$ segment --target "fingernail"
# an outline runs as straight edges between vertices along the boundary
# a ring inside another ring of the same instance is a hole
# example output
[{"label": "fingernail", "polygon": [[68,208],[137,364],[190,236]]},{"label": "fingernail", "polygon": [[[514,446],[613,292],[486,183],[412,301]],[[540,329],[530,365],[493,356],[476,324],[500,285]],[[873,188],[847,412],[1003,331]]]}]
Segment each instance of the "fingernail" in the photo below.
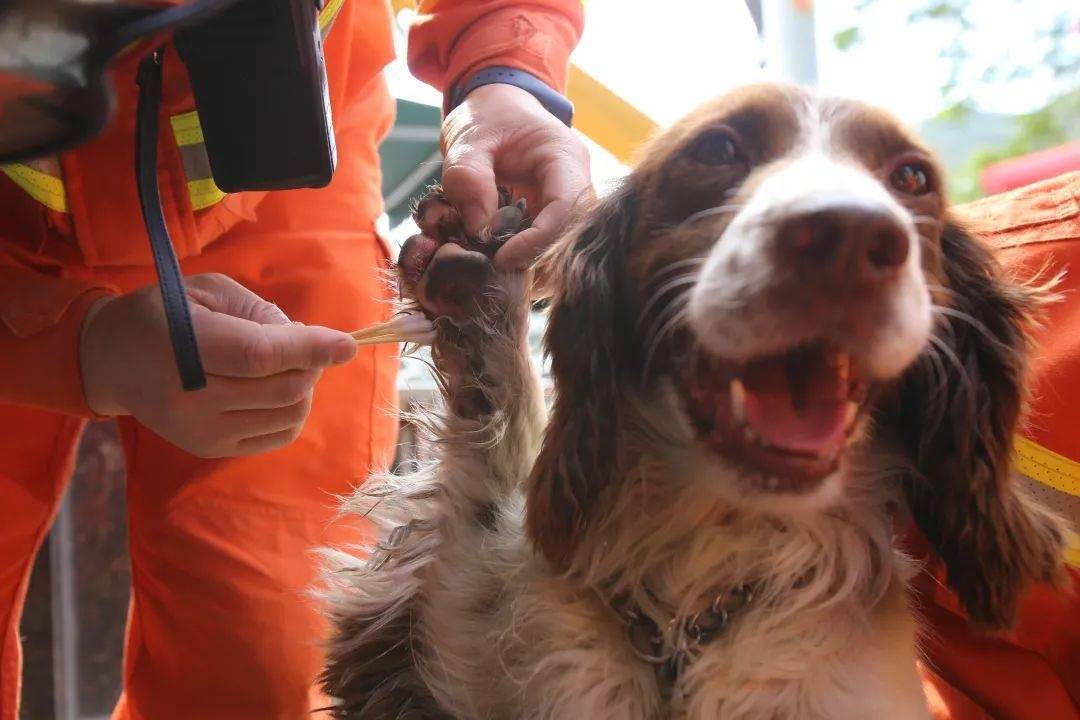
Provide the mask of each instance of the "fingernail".
[{"label": "fingernail", "polygon": [[331,359],[334,364],[341,364],[349,361],[356,355],[357,349],[356,344],[351,341],[341,341],[333,346],[331,350]]},{"label": "fingernail", "polygon": [[462,215],[467,232],[471,235],[477,235],[487,224],[488,219],[482,207],[476,206],[469,206],[463,210]]}]

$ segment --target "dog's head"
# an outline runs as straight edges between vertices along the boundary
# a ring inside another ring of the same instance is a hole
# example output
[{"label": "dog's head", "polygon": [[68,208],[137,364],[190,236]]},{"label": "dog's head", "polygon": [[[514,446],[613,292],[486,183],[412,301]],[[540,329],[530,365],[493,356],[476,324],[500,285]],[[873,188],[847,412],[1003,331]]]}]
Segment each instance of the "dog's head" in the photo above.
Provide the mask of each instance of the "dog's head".
[{"label": "dog's head", "polygon": [[1045,520],[1016,497],[1007,479],[1011,438],[1020,412],[1028,294],[1002,280],[987,252],[949,222],[940,169],[931,152],[889,115],[857,102],[815,96],[794,87],[763,84],[738,90],[697,110],[652,143],[634,172],[552,254],[555,289],[547,340],[557,392],[554,413],[530,489],[529,530],[549,559],[565,567],[627,459],[625,418],[648,412],[654,425],[666,425],[690,468],[731,502],[784,512],[827,506],[839,500],[858,450],[886,438],[908,455],[907,491],[918,521],[943,554],[965,602],[983,621],[1004,622],[1024,581],[1049,574],[1059,539]]}]

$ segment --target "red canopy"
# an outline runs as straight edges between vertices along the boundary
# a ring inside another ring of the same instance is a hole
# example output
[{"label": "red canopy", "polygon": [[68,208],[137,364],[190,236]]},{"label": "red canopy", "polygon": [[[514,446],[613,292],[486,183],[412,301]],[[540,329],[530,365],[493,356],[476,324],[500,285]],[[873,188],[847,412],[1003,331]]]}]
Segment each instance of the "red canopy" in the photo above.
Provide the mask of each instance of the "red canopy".
[{"label": "red canopy", "polygon": [[1080,139],[1057,147],[1006,160],[987,166],[983,171],[981,177],[982,188],[989,195],[1010,190],[1072,171],[1080,170]]}]

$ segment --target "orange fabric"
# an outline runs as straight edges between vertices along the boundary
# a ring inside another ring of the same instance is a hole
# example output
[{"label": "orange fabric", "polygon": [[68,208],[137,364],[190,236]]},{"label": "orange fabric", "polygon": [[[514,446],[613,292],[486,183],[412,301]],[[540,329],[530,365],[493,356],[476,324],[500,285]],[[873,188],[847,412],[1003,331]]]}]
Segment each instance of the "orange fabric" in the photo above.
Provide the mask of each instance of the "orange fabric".
[{"label": "orange fabric", "polygon": [[[988,636],[973,629],[959,611],[956,597],[943,587],[944,571],[938,560],[932,560],[917,583],[916,608],[929,625],[923,642],[929,660],[923,676],[934,707],[934,720],[1080,720],[1080,570],[1070,568],[1071,592],[1056,592],[1044,587],[1035,588],[1022,600],[1016,628],[1004,636]],[[973,230],[993,245],[1007,271],[1028,279],[1040,268],[1072,270],[1063,281],[1064,301],[1051,307],[1046,325],[1036,333],[1039,350],[1032,367],[1032,421],[1023,434],[1041,445],[1072,460],[1080,460],[1080,308],[1080,173],[1074,173],[959,208],[958,213]],[[1072,517],[1073,524],[1080,527],[1080,517]]]},{"label": "orange fabric", "polygon": [[565,91],[568,71],[568,59],[582,32],[584,13],[582,0],[480,0],[428,0],[420,4],[421,15],[410,31],[408,57],[410,68],[416,76],[444,92],[467,74],[487,66],[500,65],[515,67],[530,72],[559,91]]},{"label": "orange fabric", "polygon": [[1080,197],[1080,171],[987,199],[965,207],[963,217],[971,228],[999,249],[999,258],[1009,270],[1026,279],[1045,266],[1052,271],[1067,270],[1061,289],[1065,300],[1049,307],[1045,329],[1036,337],[1039,349],[1032,378],[1034,403],[1025,435],[1041,445],[1075,461],[1080,461],[1080,351]]},{"label": "orange fabric", "polygon": [[[299,441],[281,451],[256,457],[209,461],[187,456],[127,417],[119,421],[125,446],[133,585],[124,668],[125,688],[114,717],[125,720],[299,718],[324,703],[310,684],[320,664],[320,621],[306,590],[313,580],[312,546],[356,540],[357,530],[334,524],[335,495],[346,492],[391,458],[396,433],[394,383],[397,361],[392,347],[365,348],[351,364],[327,371],[316,390],[312,414]],[[20,675],[19,620],[32,560],[51,522],[71,470],[72,452],[87,411],[77,361],[79,330],[87,308],[106,293],[125,292],[155,281],[132,174],[136,53],[128,53],[112,69],[117,94],[115,119],[100,137],[60,158],[70,215],[43,209],[4,175],[0,180],[0,504],[0,720],[16,720]],[[193,211],[168,117],[194,108],[184,72],[171,47],[166,51],[159,171],[164,213],[185,274],[223,272],[279,306],[293,319],[349,330],[382,320],[389,310],[379,273],[389,261],[373,227],[381,206],[377,145],[392,123],[393,102],[379,73],[394,51],[386,0],[346,0],[325,45],[340,164],[331,185],[321,190],[236,194],[205,210]],[[575,2],[449,2],[425,16],[410,41],[419,72],[429,78],[486,60],[524,67],[558,85],[570,47],[580,29]],[[526,41],[503,18],[508,11],[534,28]]]},{"label": "orange fabric", "polygon": [[[92,272],[76,283],[66,277],[68,267],[102,268],[149,265],[151,259],[141,218],[132,168],[138,53],[130,53],[118,59],[112,71],[117,109],[112,122],[102,135],[60,158],[71,215],[43,209],[8,179],[0,175],[0,271],[19,276],[21,290],[0,294],[0,357],[9,359],[0,369],[0,398],[64,412],[88,415],[73,357],[85,309],[92,303],[87,293],[108,291]],[[482,64],[506,64],[526,69],[561,89],[565,84],[567,58],[580,33],[582,12],[579,0],[445,0],[421,17],[409,38],[411,66],[417,75],[442,89],[459,73]],[[365,89],[393,55],[389,8],[383,0],[346,0],[325,45],[333,114],[337,131],[363,133],[365,142],[375,145],[392,120],[392,101],[384,93],[375,98]],[[236,224],[256,217],[265,192],[236,193],[206,210],[193,211],[169,117],[195,108],[184,69],[171,46],[166,49],[159,150],[159,177],[163,208],[178,257],[195,256]],[[353,197],[356,214],[374,218],[381,210],[379,166],[374,162],[355,168],[366,177],[365,191]],[[33,333],[21,332],[6,305],[16,294],[28,313],[48,319]],[[28,364],[25,358],[37,356],[43,361]]]},{"label": "orange fabric", "polygon": [[968,720],[992,720],[988,714],[961,692],[956,689],[923,663],[919,662],[918,668],[923,681],[923,685],[930,714],[933,720],[950,720],[950,718],[962,716]]},{"label": "orange fabric", "polygon": [[44,208],[4,176],[0,176],[0,401],[36,406],[84,416],[93,415],[84,402],[78,359],[79,331],[84,313],[94,301],[111,291],[106,281],[96,278],[73,279],[65,276],[64,267],[81,263],[78,251],[63,231],[67,219]]},{"label": "orange fabric", "polygon": [[[13,277],[0,297],[0,399],[68,413],[89,415],[78,374],[77,347],[83,316],[95,297],[110,289],[104,279],[109,269],[127,266],[145,269],[152,263],[138,203],[133,167],[133,137],[137,89],[134,77],[139,58],[133,53],[119,59],[112,72],[117,98],[113,122],[97,139],[61,156],[70,216],[41,207],[6,177],[0,176],[0,279]],[[332,112],[339,137],[339,157],[355,191],[351,197],[353,214],[371,224],[381,210],[380,183],[376,145],[392,124],[393,102],[377,75],[393,54],[389,11],[380,0],[347,0],[325,44]],[[183,66],[171,48],[166,51],[159,149],[159,176],[163,209],[178,258],[194,257],[237,225],[257,217],[266,192],[236,193],[210,208],[196,212],[192,209],[183,169],[168,117],[195,108]],[[39,318],[31,333],[20,317]],[[350,148],[340,147],[342,135],[350,136]],[[313,194],[311,204],[317,208],[324,198]]]},{"label": "orange fabric", "polygon": [[[322,700],[309,695],[320,664],[319,638],[323,636],[313,602],[304,593],[314,580],[311,547],[357,540],[355,530],[333,523],[336,496],[359,484],[371,469],[389,463],[396,433],[394,383],[397,360],[392,346],[363,350],[350,365],[328,370],[317,388],[311,417],[299,441],[283,450],[258,457],[211,461],[199,460],[177,450],[128,418],[120,420],[126,455],[133,593],[125,657],[125,693],[114,717],[135,720],[301,718]],[[276,303],[293,319],[340,328],[362,327],[386,318],[388,289],[379,276],[390,260],[373,230],[373,218],[356,213],[357,198],[371,192],[367,170],[376,163],[375,147],[360,123],[357,131],[339,131],[342,164],[329,189],[275,193],[262,201],[255,221],[242,221],[183,265],[184,273],[223,272]],[[9,404],[0,407],[0,570],[0,719],[14,720],[19,674],[18,621],[32,556],[51,520],[70,470],[68,461],[80,424],[78,418]],[[124,292],[154,281],[148,266],[90,267],[70,265],[62,272],[73,285],[96,281]],[[377,108],[385,103],[385,88],[380,83],[366,92]]]},{"label": "orange fabric", "polygon": [[[277,453],[231,460],[201,460],[181,452],[128,418],[120,421],[126,454],[132,592],[124,671],[125,693],[114,716],[119,720],[234,720],[238,718],[302,718],[323,699],[310,699],[311,683],[320,666],[319,638],[324,636],[313,602],[304,592],[315,581],[311,548],[359,540],[352,527],[334,523],[335,495],[349,492],[374,468],[387,465],[394,445],[394,374],[398,362],[392,347],[365,350],[349,365],[328,370],[317,387],[311,416],[299,441]],[[343,192],[313,227],[305,198],[266,200],[259,223],[237,228],[184,266],[185,272],[223,271],[278,303],[291,318],[341,327],[363,326],[381,319],[387,308],[377,270],[388,263],[380,242],[367,228],[348,229],[349,197]],[[81,421],[75,417],[0,404],[0,523],[5,529],[0,535],[0,719],[14,720],[19,673],[17,620],[33,555],[49,525],[71,469],[68,461]],[[150,281],[149,269],[123,268],[109,274],[121,290]]]},{"label": "orange fabric", "polygon": [[21,654],[18,632],[19,618],[34,557],[50,526],[62,491],[72,470],[74,446],[84,421],[79,418],[31,409],[18,409],[0,404],[0,495],[3,499],[0,509],[0,522],[4,528],[0,535],[0,720],[16,720],[15,700],[19,693]]}]

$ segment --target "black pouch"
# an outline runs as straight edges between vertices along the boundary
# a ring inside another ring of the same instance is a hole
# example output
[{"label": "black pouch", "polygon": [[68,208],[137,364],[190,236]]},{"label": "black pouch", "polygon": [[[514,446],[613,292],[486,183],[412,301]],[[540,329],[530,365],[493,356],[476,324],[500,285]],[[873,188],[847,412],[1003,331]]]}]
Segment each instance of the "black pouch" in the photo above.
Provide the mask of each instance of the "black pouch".
[{"label": "black pouch", "polygon": [[174,43],[188,70],[215,183],[224,191],[269,190],[325,186],[330,182],[337,161],[318,14],[318,0],[240,0],[205,23],[175,33]]}]

